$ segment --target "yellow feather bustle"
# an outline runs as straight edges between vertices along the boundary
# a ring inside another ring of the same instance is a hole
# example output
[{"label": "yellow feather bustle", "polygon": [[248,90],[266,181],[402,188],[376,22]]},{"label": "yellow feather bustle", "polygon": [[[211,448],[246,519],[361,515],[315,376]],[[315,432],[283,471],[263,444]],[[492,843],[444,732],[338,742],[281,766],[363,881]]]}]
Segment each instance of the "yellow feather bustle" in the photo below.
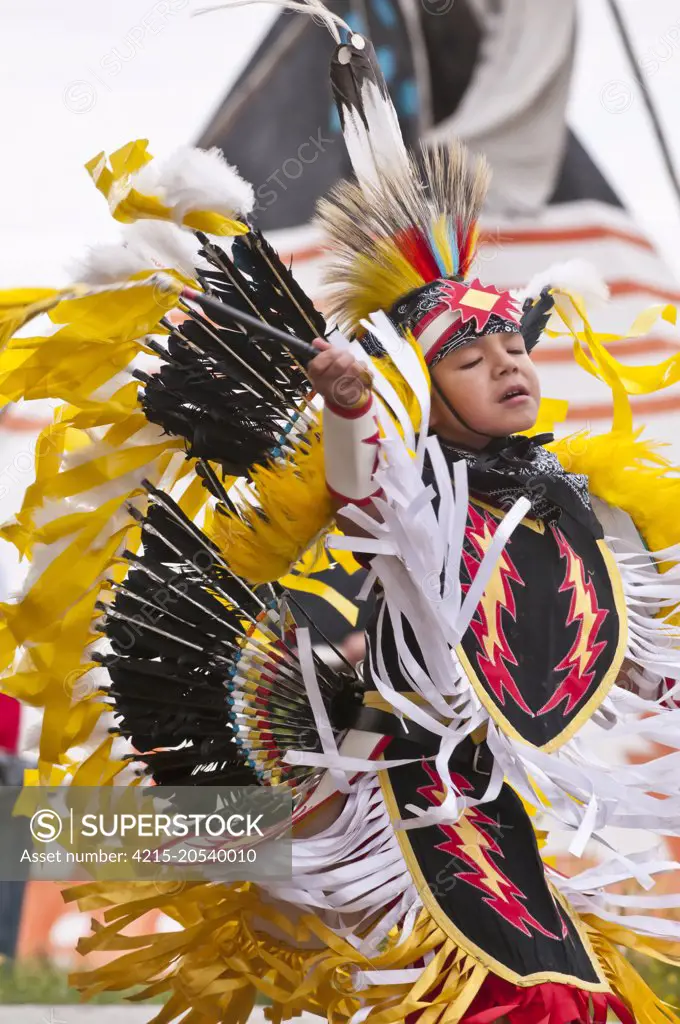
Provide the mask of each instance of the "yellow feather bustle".
[{"label": "yellow feather bustle", "polygon": [[[209,498],[179,438],[166,436],[146,419],[139,406],[137,383],[128,379],[135,357],[147,352],[145,335],[166,333],[159,321],[174,308],[183,285],[197,283],[173,268],[159,273],[154,267],[105,284],[77,284],[63,290],[26,289],[0,293],[0,351],[0,394],[0,402],[42,399],[60,400],[53,423],[42,432],[35,447],[36,481],[27,489],[20,512],[1,534],[34,562],[25,594],[18,603],[3,605],[0,626],[0,668],[5,692],[44,710],[38,770],[31,781],[101,784],[109,782],[125,764],[111,760],[111,739],[107,736],[93,749],[99,717],[107,708],[97,685],[97,669],[88,652],[98,637],[96,603],[128,570],[118,557],[125,548],[135,551],[142,537],[127,505],[143,512],[148,498],[140,483],[145,479],[170,491],[179,486],[178,504],[193,520]],[[239,235],[249,230],[234,214],[252,207],[252,189],[216,153],[180,152],[155,177],[147,175],[151,188],[134,188],[142,180],[137,176],[152,159],[145,140],[136,140],[113,153],[108,163],[103,152],[87,164],[88,172],[107,199],[113,217],[126,224],[139,219],[164,220],[218,235]],[[9,338],[16,330],[42,312],[60,329],[43,337]],[[214,197],[218,211],[200,209],[199,197]],[[80,748],[75,761],[68,752]],[[233,201],[233,215],[224,206]]]},{"label": "yellow feather bustle", "polygon": [[[90,682],[95,669],[87,650],[97,636],[95,604],[110,579],[121,579],[126,569],[116,561],[123,547],[136,548],[140,531],[126,510],[126,502],[144,503],[140,485],[144,476],[156,482],[169,473],[169,484],[185,475],[184,458],[173,468],[173,455],[183,446],[149,425],[138,407],[136,382],[114,385],[144,345],[139,337],[158,328],[159,321],[175,304],[176,291],[159,288],[147,277],[134,282],[74,292],[50,311],[52,321],[65,325],[54,335],[25,339],[14,338],[0,356],[0,392],[4,400],[51,398],[66,402],[56,410],[54,422],[41,433],[35,448],[35,480],[25,493],[21,510],[0,535],[35,562],[22,600],[2,606],[0,630],[0,668],[5,674],[3,690],[29,704],[45,708],[36,781],[57,782],[70,773],[95,785],[108,780],[125,765],[109,760],[110,737],[101,741],[99,761],[88,758],[79,774],[67,751],[90,744],[99,718],[106,708],[96,685]],[[110,399],[97,399],[96,394],[109,389]]]}]

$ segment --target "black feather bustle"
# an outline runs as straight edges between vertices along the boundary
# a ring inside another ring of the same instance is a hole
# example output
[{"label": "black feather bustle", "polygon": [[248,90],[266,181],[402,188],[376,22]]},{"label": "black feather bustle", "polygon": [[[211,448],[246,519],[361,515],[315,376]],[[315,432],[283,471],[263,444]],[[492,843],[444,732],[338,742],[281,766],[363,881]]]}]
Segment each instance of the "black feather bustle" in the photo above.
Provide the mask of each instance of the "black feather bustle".
[{"label": "black feather bustle", "polygon": [[[117,732],[132,742],[144,771],[159,785],[246,785],[284,783],[296,794],[306,792],[318,775],[317,769],[287,766],[282,759],[287,748],[319,752],[323,749],[308,700],[295,646],[295,631],[281,604],[284,594],[268,585],[255,591],[228,570],[215,546],[166,493],[144,481],[150,499],[146,516],[131,508],[142,530],[142,553],[123,552],[130,566],[124,581],[112,584],[112,599],[96,606],[103,614],[102,631],[111,645],[109,652],[93,655],[110,676],[105,698],[114,711]],[[356,678],[337,674],[317,661],[318,682],[337,736],[348,725],[347,709],[357,702]],[[250,634],[257,623],[259,640]]]},{"label": "black feather bustle", "polygon": [[327,328],[325,318],[316,308],[294,277],[290,268],[286,267],[275,250],[259,230],[253,230],[249,234],[238,237],[234,244],[234,255],[235,261],[243,273],[248,274],[253,282],[264,281],[268,278],[275,281],[274,289],[281,303],[288,299],[288,310],[287,329],[302,339],[310,342],[325,335]]},{"label": "black feather bustle", "polygon": [[[170,332],[165,346],[155,341],[153,350],[163,360],[159,373],[153,375],[135,374],[145,386],[140,399],[147,418],[169,434],[185,438],[190,455],[219,465],[227,475],[246,476],[251,468],[280,453],[281,439],[293,420],[304,428],[297,414],[310,390],[309,379],[286,347],[254,333],[248,334],[227,315],[210,319],[194,307],[186,307],[187,318],[179,325],[168,324]],[[231,256],[200,233],[201,255],[211,267],[196,271],[197,278],[209,295],[286,333],[308,342],[326,333],[326,322],[268,242],[255,230],[235,240]]]}]

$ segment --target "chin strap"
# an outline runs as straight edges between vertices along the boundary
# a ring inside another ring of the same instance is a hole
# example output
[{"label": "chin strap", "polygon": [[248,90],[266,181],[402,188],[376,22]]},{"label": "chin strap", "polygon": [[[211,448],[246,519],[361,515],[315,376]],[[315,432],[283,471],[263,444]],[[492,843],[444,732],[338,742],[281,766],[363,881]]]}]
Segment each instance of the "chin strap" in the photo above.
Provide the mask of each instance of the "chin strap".
[{"label": "chin strap", "polygon": [[487,437],[500,440],[508,435],[497,435],[489,434],[488,431],[480,431],[470,425],[454,408],[449,400],[436,382],[432,378],[432,385],[437,394],[447,409],[458,421],[464,428],[480,436]]}]

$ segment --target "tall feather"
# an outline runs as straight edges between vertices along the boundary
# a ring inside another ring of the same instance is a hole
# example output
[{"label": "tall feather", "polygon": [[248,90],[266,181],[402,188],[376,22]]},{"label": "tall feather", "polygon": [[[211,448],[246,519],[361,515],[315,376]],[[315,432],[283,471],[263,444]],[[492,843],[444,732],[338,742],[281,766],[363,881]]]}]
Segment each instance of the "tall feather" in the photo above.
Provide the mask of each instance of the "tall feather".
[{"label": "tall feather", "polygon": [[370,189],[378,186],[383,176],[408,167],[408,155],[403,140],[397,114],[392,102],[372,44],[362,36],[353,34],[348,41],[337,48],[331,61],[330,72],[331,84],[348,153],[359,184]]}]

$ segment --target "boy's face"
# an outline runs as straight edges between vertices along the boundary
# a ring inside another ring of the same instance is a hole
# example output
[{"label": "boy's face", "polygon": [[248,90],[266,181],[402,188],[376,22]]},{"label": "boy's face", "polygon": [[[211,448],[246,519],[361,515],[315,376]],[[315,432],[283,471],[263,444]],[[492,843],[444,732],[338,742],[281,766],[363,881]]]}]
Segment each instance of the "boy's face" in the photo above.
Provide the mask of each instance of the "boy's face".
[{"label": "boy's face", "polygon": [[[537,375],[520,334],[500,333],[479,338],[444,357],[431,371],[433,383],[430,427],[444,438],[479,450],[493,437],[500,437],[527,430],[536,423],[540,400],[540,387]],[[437,392],[438,387],[452,407],[473,430],[468,430],[450,411]]]}]

